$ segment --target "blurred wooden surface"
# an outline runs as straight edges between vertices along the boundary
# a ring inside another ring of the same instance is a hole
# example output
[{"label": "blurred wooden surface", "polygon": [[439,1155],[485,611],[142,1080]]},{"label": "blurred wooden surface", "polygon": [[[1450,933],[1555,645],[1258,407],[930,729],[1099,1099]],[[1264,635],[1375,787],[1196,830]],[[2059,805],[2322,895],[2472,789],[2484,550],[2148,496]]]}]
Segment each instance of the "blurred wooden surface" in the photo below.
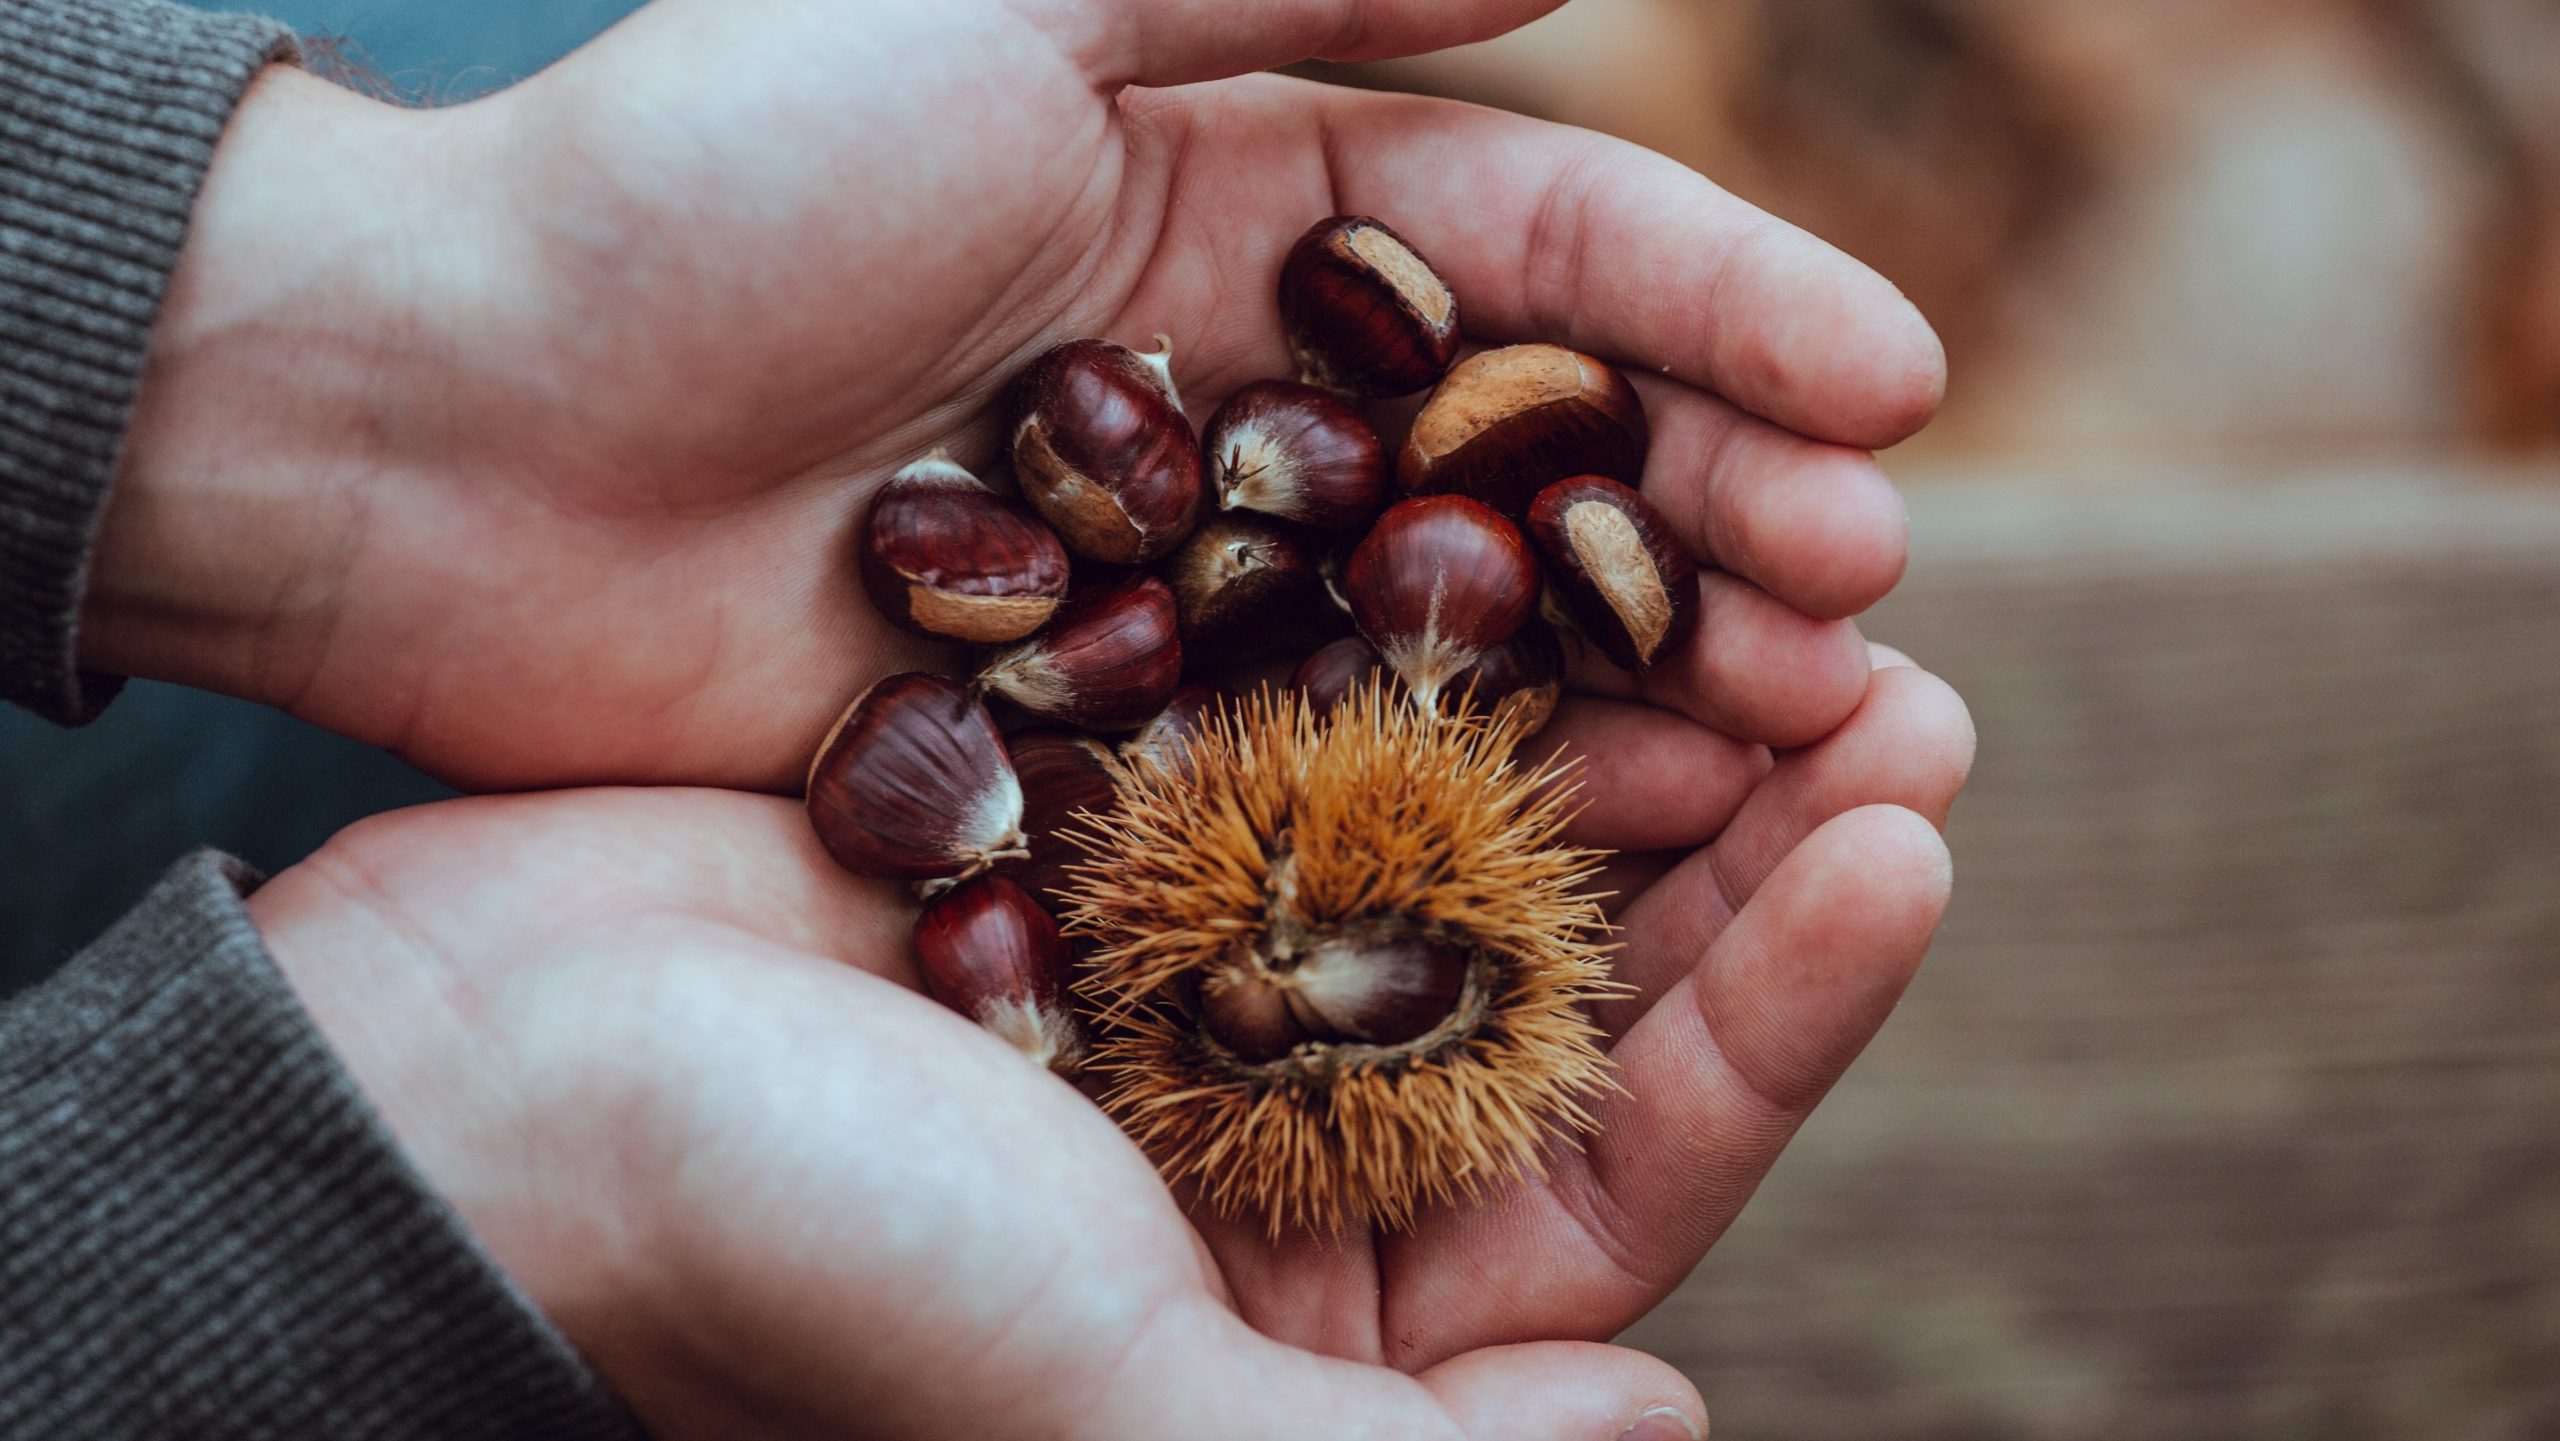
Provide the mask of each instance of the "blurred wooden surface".
[{"label": "blurred wooden surface", "polygon": [[2381,476],[2124,498],[2124,483],[2058,485],[2068,502],[2013,489],[1918,489],[1914,576],[1868,632],[1912,651],[1966,693],[1981,723],[1981,764],[1953,829],[1959,896],[1942,941],[1900,1012],[1689,1287],[1630,1338],[1691,1370],[1729,1437],[1989,1440],[2560,1437],[2560,492],[2549,476]]}]

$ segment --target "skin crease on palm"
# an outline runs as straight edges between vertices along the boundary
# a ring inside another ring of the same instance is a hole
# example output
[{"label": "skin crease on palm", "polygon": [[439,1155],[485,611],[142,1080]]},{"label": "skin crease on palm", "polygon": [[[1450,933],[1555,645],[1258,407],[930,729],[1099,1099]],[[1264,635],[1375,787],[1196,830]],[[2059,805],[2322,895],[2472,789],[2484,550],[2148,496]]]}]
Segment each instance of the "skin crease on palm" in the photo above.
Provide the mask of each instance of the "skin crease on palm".
[{"label": "skin crease on palm", "polygon": [[[1450,104],[1236,76],[1295,59],[1409,53],[1495,34],[1552,0],[866,0],[660,0],[566,63],[493,99],[438,113],[392,112],[285,71],[261,79],[225,137],[159,330],[82,622],[85,663],[270,701],[476,789],[662,784],[457,802],[364,823],[251,898],[271,951],[422,1171],[660,1435],[1616,1437],[1651,1407],[1704,1416],[1676,1372],[1605,1342],[1684,1277],[1901,992],[1947,900],[1942,824],[1973,753],[1964,709],[1941,682],[1866,645],[1850,622],[1902,573],[1902,509],[1867,453],[1926,422],[1944,380],[1937,342],[1890,285],[1669,163],[1591,136]],[[987,404],[1007,374],[1059,338],[1171,334],[1192,413],[1286,364],[1267,285],[1291,239],[1336,210],[1385,215],[1452,280],[1477,340],[1561,339],[1637,371],[1658,439],[1646,487],[1710,567],[1700,643],[1641,681],[1592,669],[1551,733],[1585,776],[1577,840],[1620,850],[1621,972],[1641,993],[1607,1014],[1624,1085],[1587,1148],[1553,1154],[1548,1177],[1394,1235],[1268,1239],[1259,1226],[1190,1216],[1090,1103],[912,992],[903,896],[833,869],[788,800],[679,786],[787,790],[834,711],[877,674],[951,660],[894,637],[868,613],[846,561],[868,486],[937,442],[992,456]]]}]

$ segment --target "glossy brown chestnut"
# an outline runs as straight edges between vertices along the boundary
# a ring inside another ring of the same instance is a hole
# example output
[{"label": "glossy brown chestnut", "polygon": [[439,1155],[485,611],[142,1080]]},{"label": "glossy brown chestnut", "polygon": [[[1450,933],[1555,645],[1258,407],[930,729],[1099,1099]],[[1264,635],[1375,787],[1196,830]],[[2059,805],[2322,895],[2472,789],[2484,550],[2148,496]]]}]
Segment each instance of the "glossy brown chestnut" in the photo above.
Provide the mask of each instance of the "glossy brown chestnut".
[{"label": "glossy brown chestnut", "polygon": [[1271,644],[1294,632],[1309,613],[1328,608],[1318,554],[1281,523],[1257,515],[1229,514],[1210,517],[1165,563],[1162,574],[1174,596],[1182,644],[1194,658],[1242,659],[1269,649]]},{"label": "glossy brown chestnut", "polygon": [[1368,217],[1338,216],[1317,223],[1294,244],[1284,263],[1279,286],[1280,309],[1286,335],[1306,381],[1351,395],[1382,398],[1413,394],[1436,382],[1454,359],[1461,335],[1455,296],[1418,251],[1384,224]]},{"label": "glossy brown chestnut", "polygon": [[1392,1047],[1420,1040],[1454,1018],[1464,995],[1472,958],[1467,950],[1401,925],[1375,925],[1318,937],[1290,957],[1240,956],[1235,965],[1205,980],[1199,1010],[1204,1031],[1238,1058],[1255,1064],[1276,1061],[1309,1042]]},{"label": "glossy brown chestnut", "polygon": [[1531,506],[1525,528],[1539,552],[1552,586],[1563,597],[1578,630],[1621,668],[1642,669],[1682,646],[1696,627],[1699,604],[1698,568],[1657,507],[1632,488],[1604,477],[1586,476],[1561,481],[1541,492]]},{"label": "glossy brown chestnut", "polygon": [[1406,494],[1462,493],[1517,520],[1540,490],[1560,479],[1589,473],[1632,483],[1640,481],[1649,432],[1640,401],[1624,376],[1603,362],[1560,346],[1535,343],[1483,352],[1455,366],[1417,417],[1397,458],[1397,483]]},{"label": "glossy brown chestnut", "polygon": [[1154,765],[1169,769],[1181,767],[1193,741],[1215,722],[1229,696],[1218,687],[1191,684],[1178,691],[1163,711],[1120,744],[1117,754],[1128,765]]},{"label": "glossy brown chestnut", "polygon": [[980,684],[1036,715],[1092,731],[1107,732],[1133,729],[1160,711],[1180,684],[1182,660],[1174,599],[1164,584],[1152,576],[1135,575],[1072,595],[1048,629],[990,657],[978,676]]},{"label": "glossy brown chestnut", "polygon": [[1308,706],[1319,716],[1331,714],[1358,687],[1391,677],[1383,657],[1366,638],[1355,635],[1330,643],[1305,658],[1291,678],[1291,687],[1305,697]]},{"label": "glossy brown chestnut", "polygon": [[855,874],[893,879],[930,880],[975,874],[1001,861],[1024,856],[1023,795],[993,719],[983,705],[957,684],[937,676],[910,673],[882,680],[849,707],[821,746],[807,778],[807,807],[817,835],[835,860]]},{"label": "glossy brown chestnut", "polygon": [[1159,352],[1142,355],[1107,340],[1069,341],[1045,352],[1006,388],[1002,404],[1018,480],[1027,500],[1077,554],[1111,565],[1137,565],[1166,555],[1190,532],[1203,503],[1201,463],[1197,442],[1170,378],[1171,344],[1159,336]]},{"label": "glossy brown chestnut", "polygon": [[1214,415],[1204,437],[1210,488],[1222,509],[1252,511],[1322,530],[1349,531],[1365,526],[1384,505],[1387,485],[1386,456],[1377,433],[1352,405],[1322,389],[1285,381],[1260,381],[1238,390]]},{"label": "glossy brown chestnut", "polygon": [[1119,802],[1117,765],[1112,752],[1101,742],[1072,731],[1044,728],[1018,732],[1005,739],[1023,794],[1027,857],[999,866],[998,871],[1015,879],[1046,905],[1063,910],[1067,904],[1068,868],[1084,854],[1069,835],[1081,814],[1104,815],[1115,810]]},{"label": "glossy brown chestnut", "polygon": [[1443,704],[1486,716],[1516,709],[1524,715],[1523,734],[1534,734],[1546,726],[1562,697],[1565,663],[1563,648],[1553,629],[1542,620],[1531,619],[1507,641],[1484,652],[1477,662],[1451,679],[1444,692]]},{"label": "glossy brown chestnut", "polygon": [[1066,982],[1073,956],[1053,918],[1027,891],[1005,876],[991,875],[965,882],[925,906],[913,932],[920,969],[927,991],[949,1008],[979,1023],[1042,1065],[1070,1074],[1080,1067],[1085,1048],[1078,1024],[1066,1000]]},{"label": "glossy brown chestnut", "polygon": [[995,644],[1020,639],[1048,623],[1068,593],[1070,561],[1056,534],[1023,507],[992,492],[970,472],[939,452],[902,470],[881,489],[867,512],[859,543],[859,571],[868,595],[885,619],[914,635],[973,644]]},{"label": "glossy brown chestnut", "polygon": [[1519,630],[1534,614],[1540,593],[1539,567],[1517,528],[1486,506],[1461,496],[1434,496],[1405,501],[1389,509],[1352,556],[1343,584],[1360,629],[1424,706],[1437,705],[1452,680]]}]

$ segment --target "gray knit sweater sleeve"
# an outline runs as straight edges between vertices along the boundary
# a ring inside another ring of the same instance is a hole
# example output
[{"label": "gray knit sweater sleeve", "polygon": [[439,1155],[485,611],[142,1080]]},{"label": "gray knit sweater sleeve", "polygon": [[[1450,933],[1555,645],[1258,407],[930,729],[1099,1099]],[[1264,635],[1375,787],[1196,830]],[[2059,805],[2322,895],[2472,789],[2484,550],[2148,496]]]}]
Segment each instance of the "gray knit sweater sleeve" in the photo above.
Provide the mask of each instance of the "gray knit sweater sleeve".
[{"label": "gray knit sweater sleeve", "polygon": [[74,631],[91,547],[130,412],[148,339],[218,136],[249,81],[265,64],[291,52],[292,36],[278,23],[251,16],[208,14],[151,0],[0,0],[0,696],[67,724],[89,719],[113,695],[113,682],[75,672]]},{"label": "gray knit sweater sleeve", "polygon": [[239,899],[256,877],[210,851],[179,864],[146,901],[54,980],[0,1011],[0,1437],[56,1441],[260,1438],[626,1438],[637,1434],[614,1401],[405,1162],[267,957]]},{"label": "gray knit sweater sleeve", "polygon": [[[47,986],[0,1006],[0,1437],[74,1441],[139,1438],[630,1437],[630,1420],[405,1161],[267,957],[240,901],[253,876],[220,856],[186,861],[134,912]],[[112,691],[74,670],[74,632],[84,573],[155,317],[219,132],[253,75],[291,46],[276,23],[137,0],[0,0],[0,696],[66,722],[91,716]]]}]

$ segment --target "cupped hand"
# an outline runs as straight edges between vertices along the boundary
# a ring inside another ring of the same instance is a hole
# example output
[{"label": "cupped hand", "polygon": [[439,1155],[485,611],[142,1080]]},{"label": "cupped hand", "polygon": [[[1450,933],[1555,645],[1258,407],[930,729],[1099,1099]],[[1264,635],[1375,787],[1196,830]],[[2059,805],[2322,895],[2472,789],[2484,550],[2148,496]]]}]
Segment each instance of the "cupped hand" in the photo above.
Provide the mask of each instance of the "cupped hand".
[{"label": "cupped hand", "polygon": [[[1674,864],[1633,860],[1619,971],[1634,993],[1605,1016],[1621,1083],[1585,1147],[1556,1149],[1545,1178],[1422,1217],[1411,1233],[1270,1237],[1257,1222],[1188,1215],[1133,1147],[1080,1093],[913,991],[903,896],[836,871],[789,802],[729,792],[608,790],[459,801],[364,822],[251,898],[259,929],[305,1003],[425,1174],[658,1435],[1378,1436],[1677,1441],[1703,1419],[1696,1393],[1660,1362],[1601,1345],[1677,1284],[1740,1206],[1794,1128],[1880,1022],[1920,957],[1946,900],[1949,870],[1935,831],[1971,757],[1963,708],[1930,676],[1894,668],[1832,738],[1773,759],[1669,734],[1640,768],[1592,768],[1582,840],[1707,845]],[[1581,701],[1558,727],[1564,742],[1609,702]],[[1676,789],[1699,803],[1676,817],[1649,798]]]},{"label": "cupped hand", "polygon": [[1176,374],[1196,419],[1241,382],[1289,371],[1270,288],[1285,246],[1325,213],[1374,212],[1410,236],[1451,280],[1475,340],[1557,339],[1637,372],[1658,436],[1646,485],[1710,565],[1701,639],[1643,683],[1642,696],[1748,741],[1800,746],[1832,731],[1864,694],[1864,646],[1848,621],[1894,583],[1904,560],[1902,509],[1866,452],[1917,429],[1941,394],[1942,352],[1916,312],[1876,275],[1665,160],[1596,136],[1447,102],[1335,89],[1249,72],[1303,58],[1399,55],[1490,36],[1552,7],[1554,0],[870,0],[659,0],[560,66],[492,99],[440,112],[398,112],[282,70],[260,81],[223,143],[159,332],[85,616],[84,660],[94,668],[177,679],[275,703],[478,789],[612,781],[788,788],[832,714],[870,678],[940,658],[884,628],[854,584],[849,538],[872,484],[938,443],[981,463],[997,452],[988,402],[1009,373],[1062,337],[1176,338]]}]

